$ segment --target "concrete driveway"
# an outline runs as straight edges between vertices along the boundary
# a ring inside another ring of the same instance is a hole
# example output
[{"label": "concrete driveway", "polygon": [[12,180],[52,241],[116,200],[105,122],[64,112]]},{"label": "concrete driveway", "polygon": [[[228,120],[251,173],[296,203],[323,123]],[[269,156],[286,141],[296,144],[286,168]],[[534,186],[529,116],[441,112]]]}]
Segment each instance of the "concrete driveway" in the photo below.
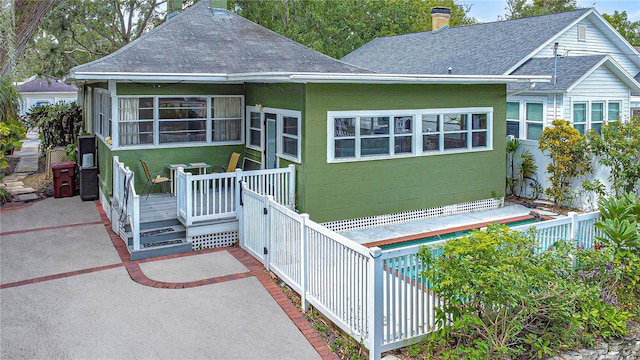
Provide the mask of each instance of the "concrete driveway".
[{"label": "concrete driveway", "polygon": [[0,213],[0,358],[15,359],[95,359],[99,358],[118,359],[134,358],[151,359],[307,359],[336,358],[300,312],[294,307],[253,258],[238,248],[211,249],[182,255],[135,261],[128,260],[122,242],[103,224],[104,216],[95,202],[84,202],[75,197],[40,201],[23,209]]}]

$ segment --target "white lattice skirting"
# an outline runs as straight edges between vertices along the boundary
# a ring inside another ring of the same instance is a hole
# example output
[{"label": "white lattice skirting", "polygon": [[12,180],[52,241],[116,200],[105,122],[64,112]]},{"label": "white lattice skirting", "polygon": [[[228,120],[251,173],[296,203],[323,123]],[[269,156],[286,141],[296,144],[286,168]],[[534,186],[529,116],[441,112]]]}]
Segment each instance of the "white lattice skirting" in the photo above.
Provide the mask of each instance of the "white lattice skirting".
[{"label": "white lattice skirting", "polygon": [[487,199],[426,209],[415,210],[403,212],[337,221],[322,223],[323,226],[339,233],[396,224],[444,216],[460,214],[483,210],[495,209],[504,205],[504,199],[495,199]]},{"label": "white lattice skirting", "polygon": [[238,239],[238,231],[230,231],[228,232],[223,232],[214,234],[210,234],[193,236],[189,237],[187,240],[191,242],[193,250],[197,250],[207,248],[226,247],[234,245]]}]

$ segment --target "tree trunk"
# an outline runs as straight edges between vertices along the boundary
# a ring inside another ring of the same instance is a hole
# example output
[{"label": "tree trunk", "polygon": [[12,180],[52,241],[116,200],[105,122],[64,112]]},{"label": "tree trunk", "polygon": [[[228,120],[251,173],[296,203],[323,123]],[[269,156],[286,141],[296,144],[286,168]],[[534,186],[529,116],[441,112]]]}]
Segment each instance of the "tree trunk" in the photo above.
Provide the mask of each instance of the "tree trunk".
[{"label": "tree trunk", "polygon": [[3,5],[2,12],[8,12],[13,10],[13,14],[3,14],[3,21],[2,30],[6,43],[0,49],[0,74],[7,77],[13,70],[19,58],[22,56],[29,41],[46,14],[55,4],[55,0],[13,0],[13,8],[8,8]]}]

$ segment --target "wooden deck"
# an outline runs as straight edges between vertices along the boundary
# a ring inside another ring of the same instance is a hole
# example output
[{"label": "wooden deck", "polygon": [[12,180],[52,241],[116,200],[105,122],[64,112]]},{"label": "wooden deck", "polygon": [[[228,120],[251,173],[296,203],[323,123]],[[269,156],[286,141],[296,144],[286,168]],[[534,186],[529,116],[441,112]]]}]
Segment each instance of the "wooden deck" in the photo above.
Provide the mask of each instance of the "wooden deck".
[{"label": "wooden deck", "polygon": [[177,218],[177,198],[171,194],[150,194],[147,200],[145,195],[144,197],[140,197],[140,222],[145,223],[175,219]]},{"label": "wooden deck", "polygon": [[[171,194],[154,194],[149,195],[148,200],[145,196],[140,198],[140,224],[152,222],[169,220],[177,218],[177,197]],[[195,215],[201,215],[219,213],[226,213],[233,210],[235,207],[233,192],[228,192],[222,191],[220,192],[211,191],[203,193],[196,193],[193,200],[194,212]]]}]

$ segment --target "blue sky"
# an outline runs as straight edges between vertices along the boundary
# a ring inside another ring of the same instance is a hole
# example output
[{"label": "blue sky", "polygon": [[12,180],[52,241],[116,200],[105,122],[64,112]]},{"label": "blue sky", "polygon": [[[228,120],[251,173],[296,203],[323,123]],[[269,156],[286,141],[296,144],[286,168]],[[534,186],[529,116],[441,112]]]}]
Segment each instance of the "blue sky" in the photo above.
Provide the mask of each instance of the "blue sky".
[{"label": "blue sky", "polygon": [[[613,14],[616,10],[620,12],[626,11],[630,21],[640,21],[640,0],[578,0],[577,3],[579,7],[595,7],[597,11],[601,14],[605,13],[609,14]],[[504,16],[506,12],[505,8],[507,0],[461,0],[457,3],[465,5],[471,5],[471,10],[468,15],[475,18],[481,22],[497,21],[498,16]]]}]

